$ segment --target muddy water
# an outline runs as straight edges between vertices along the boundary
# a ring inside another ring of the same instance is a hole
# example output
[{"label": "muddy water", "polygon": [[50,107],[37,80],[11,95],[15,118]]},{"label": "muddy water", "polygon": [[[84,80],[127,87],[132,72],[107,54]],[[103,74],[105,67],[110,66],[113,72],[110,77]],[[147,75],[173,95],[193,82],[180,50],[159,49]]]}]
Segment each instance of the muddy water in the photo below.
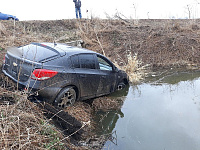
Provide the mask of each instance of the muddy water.
[{"label": "muddy water", "polygon": [[152,77],[148,82],[135,86],[130,86],[127,96],[125,96],[125,101],[120,111],[114,112],[99,113],[98,125],[103,129],[98,131],[100,135],[111,134],[110,140],[105,143],[103,149],[116,150],[187,150],[200,150],[200,72],[190,73],[186,73],[173,73],[169,75],[161,77]]}]

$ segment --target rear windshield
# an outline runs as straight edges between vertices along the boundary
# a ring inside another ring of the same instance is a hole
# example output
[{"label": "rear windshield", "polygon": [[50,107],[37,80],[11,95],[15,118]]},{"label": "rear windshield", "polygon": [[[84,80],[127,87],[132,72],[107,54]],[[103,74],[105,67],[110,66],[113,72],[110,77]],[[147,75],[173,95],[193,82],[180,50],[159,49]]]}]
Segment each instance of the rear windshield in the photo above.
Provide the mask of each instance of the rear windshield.
[{"label": "rear windshield", "polygon": [[24,58],[28,60],[39,62],[57,55],[59,54],[55,52],[44,47],[39,46],[30,44],[31,45],[27,45],[19,48],[13,48],[7,51],[14,55],[20,57]]}]

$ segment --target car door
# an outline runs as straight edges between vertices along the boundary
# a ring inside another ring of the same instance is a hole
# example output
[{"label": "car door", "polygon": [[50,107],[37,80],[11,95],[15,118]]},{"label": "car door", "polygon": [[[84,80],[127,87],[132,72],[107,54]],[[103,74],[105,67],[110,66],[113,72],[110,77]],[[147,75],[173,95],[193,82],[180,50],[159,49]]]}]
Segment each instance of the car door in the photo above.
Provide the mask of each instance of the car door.
[{"label": "car door", "polygon": [[117,75],[115,71],[113,70],[114,66],[106,57],[99,55],[97,55],[98,65],[100,80],[100,81],[98,89],[98,95],[102,95],[109,94],[109,93],[113,92],[116,86],[116,77]]},{"label": "car door", "polygon": [[76,74],[77,74],[77,78],[79,82],[79,86],[80,92],[82,99],[85,97],[89,98],[90,97],[95,97],[97,93],[98,86],[100,81],[100,76],[98,76],[99,72],[97,68],[96,70],[96,64],[94,56],[94,54],[78,54],[80,55],[76,55],[72,57],[71,56],[72,61],[73,62],[71,63],[76,65],[73,67]]}]

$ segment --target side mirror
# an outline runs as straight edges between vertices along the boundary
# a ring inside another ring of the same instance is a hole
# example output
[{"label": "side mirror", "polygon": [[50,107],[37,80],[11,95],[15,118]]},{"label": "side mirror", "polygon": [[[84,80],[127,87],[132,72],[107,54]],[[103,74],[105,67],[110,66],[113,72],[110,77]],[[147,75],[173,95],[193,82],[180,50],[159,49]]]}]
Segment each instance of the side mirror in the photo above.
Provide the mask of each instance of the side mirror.
[{"label": "side mirror", "polygon": [[114,72],[118,72],[120,70],[115,66],[114,65],[113,70]]}]

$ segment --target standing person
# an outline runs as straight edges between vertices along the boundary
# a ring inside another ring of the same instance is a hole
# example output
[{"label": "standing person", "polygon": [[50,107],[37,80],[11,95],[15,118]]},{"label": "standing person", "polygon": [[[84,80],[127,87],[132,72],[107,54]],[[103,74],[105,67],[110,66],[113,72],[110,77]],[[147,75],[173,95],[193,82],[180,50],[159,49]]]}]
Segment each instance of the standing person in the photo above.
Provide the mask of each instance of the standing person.
[{"label": "standing person", "polygon": [[73,1],[75,4],[76,17],[77,19],[79,15],[80,20],[82,18],[81,11],[81,0],[73,0]]}]

